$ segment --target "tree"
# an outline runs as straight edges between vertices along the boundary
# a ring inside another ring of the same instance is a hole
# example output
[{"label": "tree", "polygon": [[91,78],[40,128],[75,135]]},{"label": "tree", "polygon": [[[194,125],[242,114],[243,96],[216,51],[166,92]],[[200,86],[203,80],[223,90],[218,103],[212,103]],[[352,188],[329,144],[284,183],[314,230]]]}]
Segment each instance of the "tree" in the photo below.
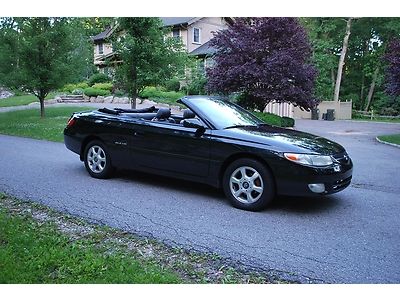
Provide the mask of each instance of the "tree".
[{"label": "tree", "polygon": [[40,111],[41,117],[45,117],[44,104],[44,99],[51,91],[61,87],[77,74],[76,65],[73,60],[76,55],[74,55],[74,44],[68,18],[12,18],[6,21],[3,19],[0,36],[0,83],[7,87],[14,89],[19,89],[33,94],[40,100]]},{"label": "tree", "polygon": [[[372,106],[378,110],[383,109],[391,105],[390,99],[384,88],[384,72],[386,63],[382,58],[388,43],[394,36],[399,36],[400,28],[400,18],[354,18],[351,22],[351,35],[347,47],[345,63],[343,67],[340,88],[340,100],[352,100],[354,109],[363,110]],[[316,96],[325,100],[333,99],[333,92],[335,84],[339,58],[343,48],[343,39],[347,25],[342,18],[302,18],[302,22],[308,30],[313,47],[313,60],[319,71],[316,84]]]},{"label": "tree", "polygon": [[389,45],[386,53],[385,58],[388,64],[386,71],[386,91],[391,97],[395,98],[400,96],[400,39],[397,38],[392,40]]},{"label": "tree", "polygon": [[313,50],[313,55],[312,59],[314,64],[318,71],[316,82],[315,94],[318,99],[327,100],[333,100],[336,78],[336,74],[338,63],[338,57],[340,48],[338,46],[342,40],[342,33],[344,30],[345,25],[343,21],[337,18],[301,18],[301,22],[308,32],[311,42]]},{"label": "tree", "polygon": [[295,18],[235,18],[234,23],[224,30],[217,33],[211,43],[217,50],[214,57],[215,63],[213,68],[207,70],[208,83],[206,88],[211,92],[216,92],[228,94],[238,92],[244,95],[248,108],[257,108],[262,111],[267,103],[272,101],[281,102],[289,102],[307,110],[316,106],[318,102],[313,94],[314,85],[317,73],[315,68],[310,64],[311,48],[306,31]]},{"label": "tree", "polygon": [[184,67],[187,60],[187,54],[184,50],[181,42],[173,38],[165,38],[165,32],[162,28],[162,24],[160,18],[140,17],[133,18],[121,18],[117,20],[118,26],[118,31],[113,36],[113,44],[118,60],[122,62],[116,69],[115,79],[122,89],[126,91],[130,95],[132,109],[136,107],[136,99],[139,93],[148,85],[154,85],[165,81],[184,72]]},{"label": "tree", "polygon": [[96,68],[93,62],[94,60],[93,42],[91,38],[101,32],[106,28],[114,24],[114,18],[106,17],[86,17],[82,18],[73,18],[71,25],[74,29],[74,39],[77,45],[76,47],[76,51],[79,52],[79,56],[81,73],[75,79],[76,83],[84,80],[88,80],[93,74],[97,72]]},{"label": "tree", "polygon": [[339,100],[340,87],[341,83],[342,77],[343,68],[347,50],[349,41],[349,39],[351,32],[351,24],[352,18],[348,18],[346,22],[346,30],[345,35],[343,39],[343,43],[341,51],[341,54],[339,59],[338,68],[334,93],[333,101],[338,102]]}]

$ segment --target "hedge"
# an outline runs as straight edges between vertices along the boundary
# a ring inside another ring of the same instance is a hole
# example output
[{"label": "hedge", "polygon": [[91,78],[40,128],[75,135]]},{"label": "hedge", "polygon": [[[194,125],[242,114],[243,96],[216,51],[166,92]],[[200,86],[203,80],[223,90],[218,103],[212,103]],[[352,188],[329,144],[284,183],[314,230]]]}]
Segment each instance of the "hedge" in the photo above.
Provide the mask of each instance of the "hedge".
[{"label": "hedge", "polygon": [[253,111],[252,113],[264,122],[268,124],[283,127],[294,127],[295,123],[295,120],[291,118],[287,117],[281,117],[277,115],[269,113],[265,113]]},{"label": "hedge", "polygon": [[172,91],[179,92],[180,88],[180,82],[179,80],[174,78],[175,79],[172,79],[166,82],[165,86],[168,91]]},{"label": "hedge", "polygon": [[59,91],[69,93],[73,93],[74,90],[82,90],[87,88],[90,86],[85,82],[79,82],[81,83],[71,84],[67,84]]},{"label": "hedge", "polygon": [[84,94],[89,97],[93,97],[102,96],[110,95],[111,94],[110,91],[106,90],[98,89],[91,87],[84,89]]},{"label": "hedge", "polygon": [[106,74],[100,73],[96,73],[98,74],[94,74],[89,78],[88,82],[89,86],[92,86],[97,83],[105,83],[110,81],[110,76],[109,78]]},{"label": "hedge", "polygon": [[164,102],[174,103],[175,101],[184,96],[185,95],[181,92],[170,91],[166,91],[161,88],[153,87],[145,87],[144,90],[138,95],[142,98],[148,98],[154,100],[160,100]]},{"label": "hedge", "polygon": [[92,86],[92,88],[98,89],[107,90],[111,92],[113,88],[113,84],[111,82],[108,82],[104,83],[97,83]]}]

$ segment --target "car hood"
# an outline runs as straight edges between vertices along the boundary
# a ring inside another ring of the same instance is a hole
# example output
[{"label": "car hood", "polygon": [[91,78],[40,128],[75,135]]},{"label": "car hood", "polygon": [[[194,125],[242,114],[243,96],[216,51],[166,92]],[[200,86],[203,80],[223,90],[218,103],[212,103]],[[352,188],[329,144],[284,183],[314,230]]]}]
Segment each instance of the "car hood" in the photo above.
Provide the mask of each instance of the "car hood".
[{"label": "car hood", "polygon": [[345,150],[342,146],[337,143],[322,137],[299,131],[268,125],[262,125],[257,127],[253,126],[218,130],[218,133],[227,138],[234,139],[246,143],[250,142],[262,145],[268,146],[268,149],[275,151],[281,152],[310,153],[328,155],[344,152]]}]

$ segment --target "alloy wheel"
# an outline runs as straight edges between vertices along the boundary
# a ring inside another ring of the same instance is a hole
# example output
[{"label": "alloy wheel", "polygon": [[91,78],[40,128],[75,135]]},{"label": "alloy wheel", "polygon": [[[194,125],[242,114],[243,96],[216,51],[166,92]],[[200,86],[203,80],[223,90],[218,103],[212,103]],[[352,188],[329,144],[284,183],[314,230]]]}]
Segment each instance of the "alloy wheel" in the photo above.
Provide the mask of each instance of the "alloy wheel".
[{"label": "alloy wheel", "polygon": [[229,184],[230,190],[234,198],[242,203],[248,204],[256,202],[262,195],[264,190],[264,183],[262,178],[259,172],[253,168],[248,166],[241,166],[231,173]]},{"label": "alloy wheel", "polygon": [[87,155],[87,162],[89,167],[91,171],[97,174],[103,172],[103,171],[106,166],[106,157],[105,152],[100,146],[96,145],[94,145],[88,150]]}]

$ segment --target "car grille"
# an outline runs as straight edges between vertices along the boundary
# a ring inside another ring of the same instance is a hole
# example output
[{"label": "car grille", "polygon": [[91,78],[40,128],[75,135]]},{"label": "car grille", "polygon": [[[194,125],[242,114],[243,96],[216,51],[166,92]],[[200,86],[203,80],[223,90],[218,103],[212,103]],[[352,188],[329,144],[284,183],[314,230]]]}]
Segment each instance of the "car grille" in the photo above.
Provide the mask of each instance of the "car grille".
[{"label": "car grille", "polygon": [[339,180],[338,180],[333,183],[332,188],[334,190],[340,190],[345,188],[350,184],[352,177],[352,176],[349,177],[345,179]]},{"label": "car grille", "polygon": [[333,155],[333,158],[339,163],[343,165],[348,165],[350,163],[350,159],[349,155],[345,152],[343,153],[341,153]]}]

